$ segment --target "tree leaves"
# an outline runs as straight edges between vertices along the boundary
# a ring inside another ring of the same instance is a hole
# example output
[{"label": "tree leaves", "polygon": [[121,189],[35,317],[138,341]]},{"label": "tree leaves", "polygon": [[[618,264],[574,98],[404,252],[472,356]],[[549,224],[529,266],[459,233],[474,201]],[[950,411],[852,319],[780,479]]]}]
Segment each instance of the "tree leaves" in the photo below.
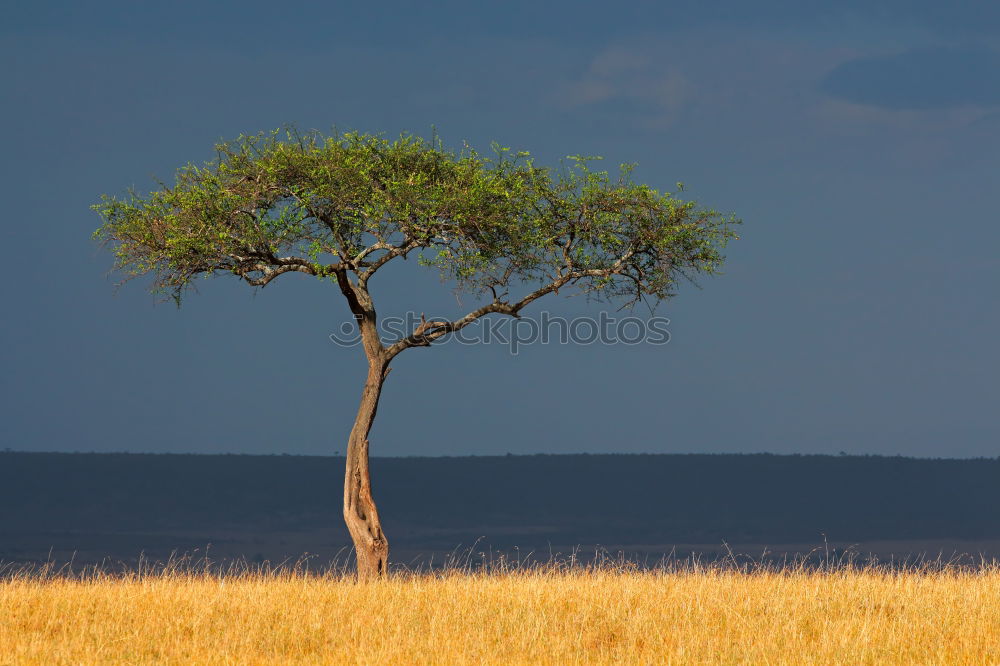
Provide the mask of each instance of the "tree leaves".
[{"label": "tree leaves", "polygon": [[597,298],[622,299],[626,305],[647,297],[657,300],[669,297],[678,278],[717,272],[737,220],[631,181],[634,164],[622,164],[616,179],[589,166],[597,158],[571,156],[559,171],[535,166],[529,155],[494,144],[489,158],[466,146],[456,152],[445,149],[439,140],[403,135],[391,142],[382,136],[350,132],[331,137],[286,130],[247,136],[217,146],[218,159],[202,166],[188,165],[178,170],[173,186],[162,185],[145,197],[131,190],[122,198],[105,196],[93,207],[105,222],[94,236],[114,249],[117,267],[127,278],[150,274],[154,290],[179,297],[195,277],[223,272],[235,274],[254,286],[263,286],[282,273],[295,271],[322,277],[349,270],[362,290],[381,265],[414,252],[464,291],[497,295],[515,284],[572,285]]}]

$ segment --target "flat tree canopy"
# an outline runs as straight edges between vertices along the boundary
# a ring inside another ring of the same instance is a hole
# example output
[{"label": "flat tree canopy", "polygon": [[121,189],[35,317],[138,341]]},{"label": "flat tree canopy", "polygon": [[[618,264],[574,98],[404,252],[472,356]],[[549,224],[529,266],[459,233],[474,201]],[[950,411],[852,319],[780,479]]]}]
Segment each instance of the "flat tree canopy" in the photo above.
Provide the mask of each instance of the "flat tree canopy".
[{"label": "flat tree canopy", "polygon": [[[634,165],[623,164],[616,175],[590,168],[594,158],[570,157],[557,169],[537,166],[529,154],[494,145],[488,158],[467,146],[455,152],[438,142],[404,134],[396,140],[354,132],[332,136],[283,130],[242,137],[217,146],[217,159],[202,166],[191,164],[178,170],[174,185],[162,184],[149,195],[104,196],[94,208],[104,220],[94,236],[114,249],[117,268],[128,278],[149,274],[155,291],[178,299],[197,277],[225,273],[261,288],[283,273],[297,272],[336,282],[357,322],[370,368],[361,406],[349,440],[344,513],[358,552],[360,574],[376,575],[384,571],[388,549],[369,490],[367,437],[390,361],[408,347],[425,346],[491,313],[517,317],[527,305],[550,293],[580,293],[624,306],[670,298],[681,280],[718,272],[738,220],[631,180]],[[423,321],[403,338],[385,342],[380,337],[368,281],[386,263],[412,254],[458,288],[479,298],[483,305],[454,320]]]}]

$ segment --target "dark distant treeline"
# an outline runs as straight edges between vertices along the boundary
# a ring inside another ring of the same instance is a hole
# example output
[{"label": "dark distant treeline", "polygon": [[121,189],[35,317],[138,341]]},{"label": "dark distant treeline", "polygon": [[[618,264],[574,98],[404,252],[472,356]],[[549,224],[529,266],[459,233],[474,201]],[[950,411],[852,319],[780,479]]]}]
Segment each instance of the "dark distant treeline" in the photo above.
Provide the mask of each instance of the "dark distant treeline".
[{"label": "dark distant treeline", "polygon": [[[373,489],[393,543],[434,546],[434,533],[480,532],[495,544],[580,543],[626,544],[815,542],[825,536],[841,541],[920,539],[1000,539],[1000,459],[955,460],[890,457],[760,455],[558,455],[434,458],[374,458]],[[209,530],[289,531],[339,527],[344,459],[324,457],[219,455],[52,454],[0,452],[0,534],[161,532]]]}]

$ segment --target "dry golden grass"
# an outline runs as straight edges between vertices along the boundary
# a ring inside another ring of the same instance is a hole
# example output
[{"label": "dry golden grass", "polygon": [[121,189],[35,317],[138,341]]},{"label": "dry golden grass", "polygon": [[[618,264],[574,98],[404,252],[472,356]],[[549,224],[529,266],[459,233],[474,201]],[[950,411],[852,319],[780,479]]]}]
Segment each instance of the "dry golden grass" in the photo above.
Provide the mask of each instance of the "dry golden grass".
[{"label": "dry golden grass", "polygon": [[973,569],[950,567],[896,572],[875,567],[832,569],[828,571],[706,568],[653,572],[608,568],[402,574],[371,584],[358,584],[340,575],[260,572],[226,576],[176,572],[112,577],[95,575],[74,579],[66,575],[8,574],[0,583],[0,664],[178,663],[211,664],[341,663],[362,664],[494,664],[679,663],[818,664],[1000,664],[1000,567],[983,566]]}]

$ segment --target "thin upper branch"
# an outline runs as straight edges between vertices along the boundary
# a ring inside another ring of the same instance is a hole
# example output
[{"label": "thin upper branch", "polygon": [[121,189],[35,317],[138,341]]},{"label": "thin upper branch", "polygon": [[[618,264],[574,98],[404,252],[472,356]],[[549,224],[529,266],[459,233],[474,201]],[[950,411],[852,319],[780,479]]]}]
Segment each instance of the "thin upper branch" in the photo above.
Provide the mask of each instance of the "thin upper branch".
[{"label": "thin upper branch", "polygon": [[[266,285],[277,276],[287,272],[301,272],[316,276],[316,271],[311,267],[307,265],[293,264],[287,264],[273,267],[263,264],[257,264],[252,266],[238,269],[236,269],[237,274],[246,281],[249,285],[262,287]],[[252,277],[250,274],[256,272],[260,273],[260,277]]]},{"label": "thin upper branch", "polygon": [[391,359],[407,348],[419,346],[429,346],[431,342],[446,335],[460,330],[487,314],[498,313],[517,316],[511,305],[500,301],[494,301],[489,304],[470,312],[463,317],[453,321],[423,321],[411,335],[393,344],[386,349],[386,359]]},{"label": "thin upper branch", "polygon": [[381,249],[386,252],[367,265],[366,269],[358,272],[359,284],[362,288],[366,287],[368,281],[377,270],[396,257],[404,256],[421,245],[416,239],[407,236],[403,241],[396,245],[380,241],[369,246],[355,257],[352,262],[355,266],[359,266],[362,260],[368,255]]},{"label": "thin upper branch", "polygon": [[232,271],[251,285],[262,287],[266,285],[277,276],[289,272],[300,272],[315,276],[333,275],[343,264],[318,265],[303,258],[291,256],[287,257],[276,257],[267,253],[253,253],[252,257],[236,255],[232,257],[237,260],[237,265]]},{"label": "thin upper branch", "polygon": [[408,347],[428,346],[434,341],[446,335],[460,330],[484,316],[495,313],[519,318],[521,310],[536,300],[550,293],[555,292],[567,284],[589,277],[606,277],[621,273],[634,252],[630,247],[614,264],[608,268],[571,271],[565,273],[543,286],[529,293],[518,301],[511,303],[494,297],[493,301],[477,309],[454,321],[430,321],[424,320],[417,327],[412,334],[396,342],[386,349],[387,358],[391,359]]}]

